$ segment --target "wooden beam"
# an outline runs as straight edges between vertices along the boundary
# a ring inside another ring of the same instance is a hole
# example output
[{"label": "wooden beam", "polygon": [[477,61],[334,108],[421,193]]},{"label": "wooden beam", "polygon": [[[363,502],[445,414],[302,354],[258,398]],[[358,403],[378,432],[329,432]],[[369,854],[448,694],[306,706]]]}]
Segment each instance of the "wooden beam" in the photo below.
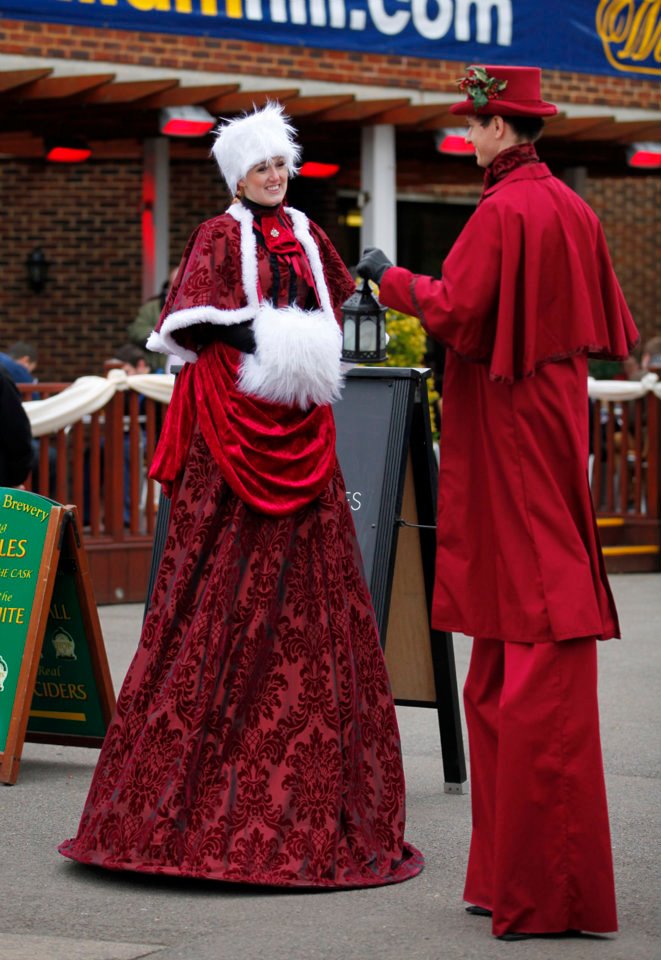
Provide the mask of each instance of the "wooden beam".
[{"label": "wooden beam", "polygon": [[393,124],[397,126],[418,126],[423,124],[440,125],[436,122],[448,114],[448,104],[435,104],[415,105],[409,104],[402,107],[389,110],[380,118],[380,122]]},{"label": "wooden beam", "polygon": [[66,77],[51,77],[40,79],[31,84],[17,93],[17,99],[21,101],[42,100],[56,100],[65,99],[105,86],[114,80],[115,74],[102,74],[98,75],[72,76]]},{"label": "wooden beam", "polygon": [[135,139],[125,138],[126,139],[108,140],[93,140],[89,143],[92,150],[92,159],[127,159],[142,158],[144,153],[144,145],[139,139]]},{"label": "wooden beam", "polygon": [[442,128],[465,128],[465,118],[462,116],[458,116],[450,113],[448,108],[446,107],[445,111],[423,122],[419,126],[419,130],[436,130]]},{"label": "wooden beam", "polygon": [[147,108],[158,108],[191,105],[201,105],[225,95],[232,93],[240,89],[239,84],[219,84],[215,85],[191,86],[178,86],[146,98],[141,101],[140,106]]},{"label": "wooden beam", "polygon": [[354,101],[325,111],[319,117],[319,121],[330,122],[346,122],[372,120],[392,109],[396,109],[409,103],[408,97],[397,99],[386,99]]},{"label": "wooden beam", "polygon": [[619,122],[614,130],[615,135],[614,139],[620,143],[630,143],[636,141],[661,141],[661,120],[653,121],[648,120],[643,122],[639,121],[633,121]]},{"label": "wooden beam", "polygon": [[53,72],[50,67],[45,69],[31,69],[12,71],[6,71],[0,72],[0,93],[4,93],[21,87],[34,82],[48,76]]},{"label": "wooden beam", "polygon": [[0,155],[17,157],[22,158],[34,158],[43,157],[44,153],[43,142],[41,138],[36,138],[29,132],[22,132],[0,133]]},{"label": "wooden beam", "polygon": [[585,134],[587,139],[591,139],[594,132],[600,127],[613,124],[614,118],[601,116],[585,117],[565,117],[561,119],[552,121],[545,125],[544,138],[560,138],[574,140],[579,138],[581,134]]},{"label": "wooden beam", "polygon": [[112,104],[134,103],[179,85],[179,81],[175,79],[144,81],[133,81],[112,83],[90,92],[85,98],[87,103]]},{"label": "wooden beam", "polygon": [[205,107],[211,112],[239,113],[244,110],[251,111],[254,103],[257,107],[262,107],[266,104],[267,100],[283,102],[296,98],[299,94],[299,88],[278,89],[253,91],[242,91],[221,96],[205,103]]},{"label": "wooden beam", "polygon": [[339,106],[351,102],[356,98],[351,94],[339,95],[307,96],[301,96],[287,104],[287,113],[292,117],[298,117],[307,116],[327,110],[333,107]]}]

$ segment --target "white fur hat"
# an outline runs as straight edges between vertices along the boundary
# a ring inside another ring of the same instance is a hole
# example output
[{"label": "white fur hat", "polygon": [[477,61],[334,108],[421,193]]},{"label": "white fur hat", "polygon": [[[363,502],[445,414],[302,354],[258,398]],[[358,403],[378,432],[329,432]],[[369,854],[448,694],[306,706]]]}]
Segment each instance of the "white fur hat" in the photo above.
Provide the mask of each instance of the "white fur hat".
[{"label": "white fur hat", "polygon": [[254,165],[278,157],[284,157],[290,176],[296,173],[302,147],[295,141],[296,131],[287,121],[281,104],[269,101],[262,109],[255,108],[253,112],[225,122],[218,132],[212,152],[231,193],[236,193],[238,183]]}]

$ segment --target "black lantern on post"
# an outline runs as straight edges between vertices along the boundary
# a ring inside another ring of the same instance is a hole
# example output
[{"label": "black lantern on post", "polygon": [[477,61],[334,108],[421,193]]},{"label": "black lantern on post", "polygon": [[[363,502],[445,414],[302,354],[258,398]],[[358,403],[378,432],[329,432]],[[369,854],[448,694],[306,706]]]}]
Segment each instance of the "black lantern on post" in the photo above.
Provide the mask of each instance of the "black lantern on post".
[{"label": "black lantern on post", "polygon": [[26,258],[26,264],[28,285],[33,292],[38,293],[44,289],[48,277],[49,263],[43,251],[40,247],[36,247]]},{"label": "black lantern on post", "polygon": [[364,278],[362,287],[349,297],[342,307],[343,321],[343,343],[342,360],[361,363],[383,363],[386,359],[386,334],[385,321],[386,309],[371,292],[368,280]]}]

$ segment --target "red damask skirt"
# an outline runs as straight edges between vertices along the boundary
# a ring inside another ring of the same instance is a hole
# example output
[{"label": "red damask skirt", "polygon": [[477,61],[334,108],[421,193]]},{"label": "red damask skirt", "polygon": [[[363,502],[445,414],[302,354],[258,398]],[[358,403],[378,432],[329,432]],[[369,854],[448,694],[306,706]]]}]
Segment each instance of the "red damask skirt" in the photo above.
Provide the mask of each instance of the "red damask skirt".
[{"label": "red damask skirt", "polygon": [[405,791],[397,720],[339,467],[323,495],[291,516],[273,518],[251,512],[228,488],[199,433],[195,434],[181,487],[176,491],[164,553],[138,650],[126,678],[103,746],[76,837],[61,844],[60,852],[74,860],[107,868],[257,884],[309,887],[362,887],[403,881],[419,873],[423,856],[404,841]]}]

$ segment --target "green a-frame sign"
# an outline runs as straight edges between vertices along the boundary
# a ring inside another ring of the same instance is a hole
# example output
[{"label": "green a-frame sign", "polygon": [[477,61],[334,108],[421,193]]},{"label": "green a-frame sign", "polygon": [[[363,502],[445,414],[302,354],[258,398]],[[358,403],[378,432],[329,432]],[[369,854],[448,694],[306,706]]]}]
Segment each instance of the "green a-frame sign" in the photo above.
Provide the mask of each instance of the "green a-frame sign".
[{"label": "green a-frame sign", "polygon": [[0,487],[0,783],[13,784],[17,780],[24,741],[29,741],[98,747],[102,742],[115,706],[114,695],[85,553],[79,538],[75,509],[26,491]]}]

